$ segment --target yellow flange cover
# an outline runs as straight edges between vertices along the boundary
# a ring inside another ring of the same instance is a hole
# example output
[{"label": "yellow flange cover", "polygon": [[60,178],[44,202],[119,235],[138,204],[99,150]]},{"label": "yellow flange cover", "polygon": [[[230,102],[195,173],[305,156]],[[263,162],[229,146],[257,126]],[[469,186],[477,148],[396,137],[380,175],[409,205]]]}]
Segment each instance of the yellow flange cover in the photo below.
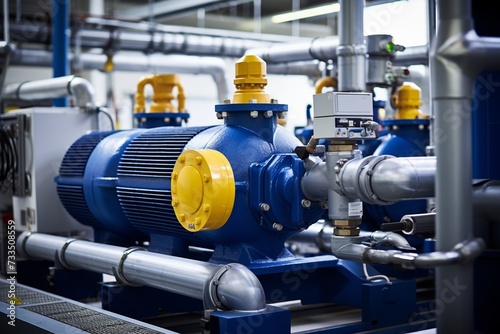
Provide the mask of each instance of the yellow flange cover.
[{"label": "yellow flange cover", "polygon": [[233,172],[230,163],[224,155],[216,150],[204,149],[197,150],[185,150],[178,158],[173,169],[171,181],[172,205],[178,220],[185,229],[192,232],[203,230],[214,230],[223,226],[229,218],[233,208],[235,197],[235,185]]}]

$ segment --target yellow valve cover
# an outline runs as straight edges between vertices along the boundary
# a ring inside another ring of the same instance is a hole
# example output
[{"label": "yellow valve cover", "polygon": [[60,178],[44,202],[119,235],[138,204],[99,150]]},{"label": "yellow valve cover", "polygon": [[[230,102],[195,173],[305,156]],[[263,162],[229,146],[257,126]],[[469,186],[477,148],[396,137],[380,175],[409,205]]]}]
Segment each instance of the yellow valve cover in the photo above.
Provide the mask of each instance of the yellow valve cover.
[{"label": "yellow valve cover", "polygon": [[423,118],[424,116],[419,108],[422,104],[421,99],[421,89],[413,83],[406,82],[398,89],[397,93],[397,97],[395,97],[395,104],[398,109],[395,114],[394,119],[414,119]]},{"label": "yellow valve cover", "polygon": [[224,155],[216,150],[205,149],[186,150],[178,157],[172,173],[171,182],[172,205],[178,220],[185,229],[192,232],[203,230],[213,230],[218,229],[226,223],[232,211],[235,199],[235,184],[233,172],[230,163]]},{"label": "yellow valve cover", "polygon": [[235,67],[235,76],[234,83],[236,87],[236,90],[233,96],[233,103],[248,103],[253,100],[258,103],[270,103],[269,95],[265,93],[264,88],[267,84],[267,65],[262,59],[254,55],[245,55],[236,62]]}]

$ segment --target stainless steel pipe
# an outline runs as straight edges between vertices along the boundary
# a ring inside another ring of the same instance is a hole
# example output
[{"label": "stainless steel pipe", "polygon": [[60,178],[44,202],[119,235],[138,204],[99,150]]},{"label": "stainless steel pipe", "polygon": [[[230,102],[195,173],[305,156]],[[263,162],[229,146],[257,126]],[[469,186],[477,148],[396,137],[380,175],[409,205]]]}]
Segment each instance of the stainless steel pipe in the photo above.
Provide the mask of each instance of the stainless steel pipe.
[{"label": "stainless steel pipe", "polygon": [[[263,41],[266,35],[247,34],[228,36],[227,32],[220,31],[216,34],[209,35],[210,29],[197,30],[186,27],[173,27],[156,25],[154,32],[149,29],[142,30],[140,24],[130,23],[125,27],[115,27],[107,25],[105,20],[101,20],[104,25],[100,28],[86,27],[79,30],[73,30],[71,36],[78,36],[78,42],[82,48],[99,48],[103,49],[136,51],[152,53],[175,53],[179,54],[223,56],[230,57],[241,57],[249,49],[267,46],[273,41],[284,41],[284,37],[268,38],[272,41]],[[50,27],[32,24],[28,25],[14,23],[10,25],[11,40],[23,43],[49,44],[51,40]],[[76,38],[72,38],[71,44],[76,44]]]},{"label": "stainless steel pipe", "polygon": [[[434,185],[436,169],[436,157],[419,157],[397,158],[390,156],[370,156],[365,158],[348,160],[339,171],[337,178],[334,182],[337,186],[336,191],[345,196],[352,198],[359,198],[363,201],[372,204],[388,205],[401,200],[430,197],[434,196]],[[330,182],[325,162],[316,161],[306,172],[302,180],[302,189],[307,198],[314,201],[325,200],[327,196],[327,189],[326,185]]]},{"label": "stainless steel pipe", "polygon": [[[500,38],[478,37],[473,28],[473,24],[470,0],[455,1],[451,0],[437,0],[437,31],[431,49],[430,64],[432,107],[435,115],[434,130],[434,141],[437,160],[436,183],[436,207],[438,207],[436,225],[436,245],[438,252],[449,249],[459,242],[473,238],[472,188],[472,133],[470,124],[471,106],[471,99],[473,92],[473,81],[480,72],[488,70],[496,70],[500,68]],[[449,303],[438,315],[437,320],[438,333],[472,333],[474,328],[473,321],[473,269],[471,264],[438,268],[436,272],[436,293],[438,297],[446,291],[450,282],[466,287],[453,303]],[[453,228],[449,228],[449,222],[453,222]]]},{"label": "stainless steel pipe", "polygon": [[478,238],[461,242],[454,246],[451,250],[445,251],[439,251],[422,254],[404,252],[397,250],[378,250],[362,244],[360,237],[344,237],[332,236],[332,254],[342,259],[358,262],[374,264],[394,264],[406,269],[427,268],[426,269],[445,266],[451,266],[459,264],[465,265],[469,265],[481,254],[485,247],[484,241]]},{"label": "stainless steel pipe", "polygon": [[338,67],[338,91],[366,91],[366,54],[367,50],[363,30],[364,24],[363,20],[364,16],[365,0],[339,0],[341,10],[339,14],[339,45],[336,50]]},{"label": "stainless steel pipe", "polygon": [[76,76],[66,76],[55,78],[17,83],[10,84],[5,86],[2,98],[7,99],[29,101],[58,98],[68,96],[74,96],[76,106],[84,108],[93,108],[96,106],[95,102],[94,89],[90,82],[83,78]]},{"label": "stainless steel pipe", "polygon": [[[327,252],[331,252],[331,241],[334,231],[334,226],[327,222],[323,221],[316,222],[303,231],[293,236],[287,240],[287,243],[294,244],[308,244],[316,246],[320,251]],[[393,246],[399,249],[409,250],[413,250],[406,239],[401,235],[393,232],[373,231],[360,231],[360,237],[379,243]]]},{"label": "stainless steel pipe", "polygon": [[161,254],[148,252],[141,248],[126,248],[43,234],[24,232],[19,237],[17,241],[17,248],[21,255],[30,258],[50,260],[58,262],[67,269],[81,269],[114,275],[120,283],[131,285],[144,285],[202,300],[206,309],[214,309],[248,311],[256,311],[264,309],[266,305],[264,291],[258,279],[252,272],[242,265],[238,264],[221,265],[187,259]]},{"label": "stainless steel pipe", "polygon": [[[229,88],[230,86],[226,73],[226,64],[223,59],[212,57],[204,57],[181,55],[161,55],[155,54],[151,55],[135,54],[117,54],[113,56],[114,70],[119,71],[136,72],[173,73],[206,74],[210,75],[213,79],[216,85],[218,93],[218,99],[221,103],[230,96]],[[30,49],[19,49],[12,53],[11,65],[38,66],[51,66],[52,62],[52,53],[46,50]],[[102,70],[107,60],[106,54],[83,53],[77,57],[73,54],[70,55],[73,65],[85,70]]]}]

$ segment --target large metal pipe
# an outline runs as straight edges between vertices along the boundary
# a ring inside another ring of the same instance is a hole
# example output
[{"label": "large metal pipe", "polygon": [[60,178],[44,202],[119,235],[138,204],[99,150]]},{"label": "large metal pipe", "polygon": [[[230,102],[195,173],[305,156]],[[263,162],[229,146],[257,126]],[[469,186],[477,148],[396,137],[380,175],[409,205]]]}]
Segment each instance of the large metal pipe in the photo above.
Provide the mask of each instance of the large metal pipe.
[{"label": "large metal pipe", "polygon": [[339,14],[339,46],[337,47],[338,79],[338,91],[366,91],[366,86],[365,70],[366,66],[366,54],[367,50],[363,30],[364,24],[363,20],[365,4],[365,0],[339,0],[341,10]]},{"label": "large metal pipe", "polygon": [[[229,87],[230,87],[226,72],[226,64],[223,59],[212,57],[204,57],[180,55],[161,55],[155,54],[151,55],[135,54],[115,54],[112,59],[115,71],[119,71],[167,73],[175,73],[206,74],[211,75],[217,87],[218,95],[218,99],[221,103],[230,96]],[[30,49],[19,49],[12,53],[11,65],[36,66],[50,66],[52,59],[52,53],[44,50]],[[103,54],[83,53],[76,58],[73,53],[69,56],[76,67],[87,70],[102,70],[107,60],[107,56]]]},{"label": "large metal pipe", "polygon": [[[254,33],[253,37],[236,36],[230,37],[222,34],[215,36],[209,35],[209,31],[201,30],[196,33],[189,33],[187,28],[171,29],[156,25],[154,31],[135,29],[124,28],[104,27],[96,28],[86,27],[72,32],[72,36],[78,36],[81,48],[97,48],[115,50],[139,51],[149,53],[170,53],[197,55],[212,55],[231,57],[241,57],[249,49],[263,47],[272,43],[258,39]],[[49,44],[52,38],[50,31],[47,27],[35,25],[24,25],[15,23],[10,26],[12,40],[22,42]],[[72,38],[71,43],[75,44],[76,38]],[[277,38],[273,41],[282,41]]]},{"label": "large metal pipe", "polygon": [[339,40],[338,36],[327,36],[296,42],[276,43],[264,48],[255,48],[247,50],[245,54],[257,55],[269,64],[285,63],[290,62],[297,61],[314,60],[327,61],[337,59],[337,54],[336,50],[339,45]]},{"label": "large metal pipe", "polygon": [[38,100],[59,98],[69,96],[73,96],[75,101],[75,105],[82,108],[95,108],[96,104],[95,102],[94,89],[90,82],[83,78],[76,76],[65,76],[55,78],[11,84],[5,86],[2,98],[7,99],[26,101],[33,101]]},{"label": "large metal pipe", "polygon": [[267,74],[293,75],[304,75],[310,78],[314,79],[318,79],[322,77],[325,64],[316,60],[310,61],[304,61],[292,62],[276,64],[271,64],[267,65]]},{"label": "large metal pipe", "polygon": [[[479,38],[473,29],[473,22],[471,14],[471,2],[467,0],[456,1],[450,0],[437,0],[437,32],[430,54],[432,89],[432,100],[435,117],[434,130],[435,151],[437,156],[436,187],[436,205],[438,209],[436,227],[437,250],[446,250],[461,241],[471,239],[473,235],[472,202],[472,135],[470,123],[471,99],[473,88],[473,81],[479,72],[486,70],[497,70],[500,66],[498,60],[500,56],[500,38]],[[449,283],[465,287],[456,297],[453,303],[448,303],[438,314],[437,321],[438,331],[443,333],[464,332],[473,332],[473,266],[469,265],[455,265],[444,268],[438,268],[436,272],[436,298],[440,299],[449,289]],[[453,222],[453,228],[449,228],[449,221]]]},{"label": "large metal pipe", "polygon": [[[401,157],[397,158],[390,156],[370,156],[365,158],[348,160],[340,170],[339,168],[336,191],[339,193],[350,198],[359,198],[366,203],[385,205],[391,204],[397,201],[418,198],[425,198],[434,196],[434,184],[436,169],[436,157]],[[307,170],[302,180],[302,190],[308,199],[316,201],[326,200],[327,196],[328,173],[325,162],[318,162]]]},{"label": "large metal pipe", "polygon": [[81,269],[114,275],[120,283],[132,285],[144,285],[202,300],[206,309],[214,309],[248,311],[256,311],[264,309],[266,305],[264,291],[257,277],[243,265],[237,264],[220,265],[149,252],[141,248],[126,248],[49,235],[25,232],[17,239],[17,248],[21,255],[30,258],[55,261],[68,269]]}]

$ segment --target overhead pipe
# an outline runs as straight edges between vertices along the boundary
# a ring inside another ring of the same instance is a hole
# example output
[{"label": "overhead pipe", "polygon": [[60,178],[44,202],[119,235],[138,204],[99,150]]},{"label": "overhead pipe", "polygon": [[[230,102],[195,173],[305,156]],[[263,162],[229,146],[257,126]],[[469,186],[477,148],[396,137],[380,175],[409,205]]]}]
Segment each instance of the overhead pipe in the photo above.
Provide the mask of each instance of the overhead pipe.
[{"label": "overhead pipe", "polygon": [[316,60],[310,61],[303,61],[291,62],[275,64],[267,64],[267,74],[292,75],[304,75],[310,78],[317,79],[322,77],[325,67],[325,63]]},{"label": "overhead pipe", "polygon": [[176,34],[184,34],[219,37],[232,38],[240,40],[251,40],[265,42],[284,42],[297,39],[297,37],[263,33],[264,34],[257,34],[249,32],[208,28],[166,25],[154,23],[152,27],[151,22],[141,21],[143,22],[136,22],[122,21],[114,19],[109,19],[98,17],[86,17],[82,23],[88,25],[110,28],[113,30],[120,29],[124,29],[148,32],[152,30],[159,32],[166,32]]},{"label": "overhead pipe", "polygon": [[156,253],[149,252],[142,248],[126,248],[56,236],[36,233],[24,232],[19,237],[17,241],[17,249],[23,257],[53,261],[67,269],[81,269],[115,276],[118,282],[128,286],[144,285],[204,301],[204,309],[246,311],[258,311],[266,308],[265,294],[261,284],[255,275],[243,265],[237,264],[220,265]]},{"label": "overhead pipe", "polygon": [[285,63],[289,62],[298,61],[314,60],[327,61],[337,59],[337,55],[336,50],[339,45],[339,40],[338,36],[327,36],[296,42],[275,43],[269,46],[262,48],[251,48],[246,51],[247,54],[257,55],[269,64]]},{"label": "overhead pipe", "polygon": [[388,205],[401,200],[421,198],[426,198],[434,196],[434,185],[436,169],[436,157],[394,157],[385,155],[383,156],[371,156],[347,161],[343,166],[331,166],[331,170],[337,170],[335,180],[328,180],[327,162],[313,158],[306,166],[306,172],[302,180],[302,189],[305,195],[309,200],[320,201],[327,199],[328,185],[332,181],[335,185],[335,191],[344,196],[351,198],[359,198],[366,203],[384,205]]},{"label": "overhead pipe", "polygon": [[[147,55],[146,54],[117,54],[112,57],[114,71],[172,73],[207,74],[211,76],[216,84],[218,97],[218,101],[222,103],[226,99],[230,96],[229,87],[231,87],[226,76],[226,64],[223,59],[212,57],[204,57],[180,55]],[[32,66],[50,66],[52,55],[50,51],[31,49],[18,49],[12,55],[12,59],[11,64],[15,65]],[[85,70],[102,70],[108,58],[105,54],[82,53],[76,59],[73,53],[70,58],[73,62],[78,61],[78,67]]]},{"label": "overhead pipe", "polygon": [[[241,57],[249,49],[266,46],[271,43],[257,39],[255,34],[251,37],[236,36],[230,37],[223,35],[213,36],[209,35],[209,31],[201,30],[196,33],[189,33],[187,27],[175,29],[171,32],[166,29],[161,30],[158,24],[154,31],[148,30],[129,30],[122,28],[106,27],[94,28],[85,27],[73,32],[73,36],[78,36],[81,48],[97,48],[115,51],[119,50],[130,51],[138,51],[147,53],[182,54],[210,56]],[[49,29],[45,26],[17,24],[13,23],[10,27],[11,36],[14,41],[26,43],[51,44],[52,37]],[[75,44],[74,37],[70,43]]]},{"label": "overhead pipe", "polygon": [[[471,13],[471,1],[437,0],[437,30],[430,56],[430,64],[432,105],[435,117],[434,130],[435,151],[437,156],[436,187],[436,205],[438,209],[436,227],[436,248],[441,251],[449,249],[459,242],[473,238],[472,188],[472,132],[470,124],[471,102],[473,91],[473,83],[477,75],[483,71],[491,71],[500,69],[500,38],[486,37],[478,37],[473,28],[473,21]],[[449,303],[437,316],[438,331],[443,333],[462,332],[473,332],[473,308],[474,302],[473,285],[473,266],[469,264],[438,268],[436,272],[436,293],[438,298],[447,289],[450,282],[466,287],[453,303]],[[449,222],[453,222],[453,228],[449,227]]]},{"label": "overhead pipe", "polygon": [[85,79],[80,77],[71,75],[67,76],[48,79],[9,84],[4,87],[3,99],[26,101],[32,101],[59,98],[69,96],[73,96],[77,107],[91,109],[96,107],[94,89],[91,83]]}]

